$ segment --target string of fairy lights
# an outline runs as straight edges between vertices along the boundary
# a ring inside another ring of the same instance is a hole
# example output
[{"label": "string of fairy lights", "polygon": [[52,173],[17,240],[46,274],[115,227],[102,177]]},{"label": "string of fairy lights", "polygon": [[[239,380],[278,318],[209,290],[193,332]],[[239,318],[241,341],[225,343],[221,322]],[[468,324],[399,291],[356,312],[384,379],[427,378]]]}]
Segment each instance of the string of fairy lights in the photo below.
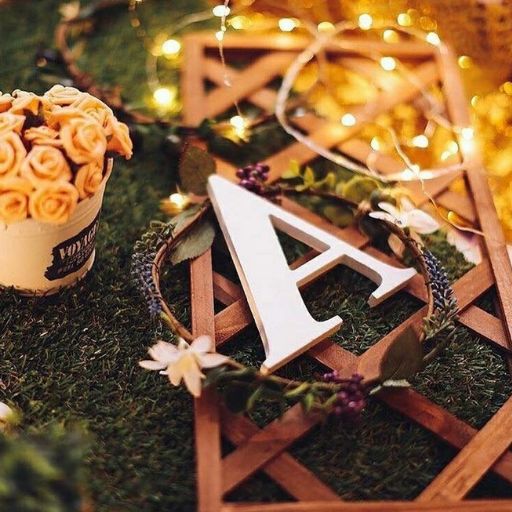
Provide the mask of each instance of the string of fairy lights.
[{"label": "string of fairy lights", "polygon": [[[168,33],[154,38],[149,37],[138,15],[139,5],[150,0],[131,0],[129,5],[132,25],[147,51],[147,66],[148,86],[151,92],[151,107],[161,116],[177,115],[180,110],[179,90],[175,85],[162,83],[158,72],[160,59],[165,59],[167,65],[174,66],[178,72],[181,61],[182,46],[179,34],[182,29],[196,23],[217,21],[214,30],[223,64],[227,70],[223,48],[223,41],[229,31],[250,33],[271,31],[284,33],[307,32],[313,37],[313,43],[319,39],[336,41],[337,26],[329,21],[321,21],[314,25],[298,16],[276,17],[256,12],[247,12],[236,5],[232,7],[229,0],[200,12],[186,15],[179,19]],[[464,167],[463,155],[473,152],[475,141],[475,132],[471,126],[454,127],[443,114],[444,108],[431,92],[419,84],[415,84],[428,108],[414,108],[420,112],[411,114],[408,130],[398,130],[387,124],[362,130],[372,151],[366,163],[372,175],[372,162],[377,154],[394,151],[404,163],[404,170],[392,179],[421,181],[439,176],[442,172],[453,172]],[[441,48],[444,44],[438,33],[436,21],[424,16],[418,16],[411,10],[397,14],[392,23],[366,12],[359,13],[349,30],[357,30],[378,36],[383,42],[398,44],[406,38],[414,37]],[[236,104],[236,114],[227,120],[233,139],[246,139],[258,120],[242,113]],[[415,77],[399,59],[389,55],[373,55],[365,55],[378,63],[381,69],[391,75],[400,74],[402,78],[413,81]],[[313,144],[299,131],[299,140],[327,158],[350,168],[351,160],[340,161],[339,156]],[[421,156],[435,147],[437,160],[426,165],[422,162],[417,165],[409,155],[409,151]],[[342,126],[349,128],[357,124],[358,120],[352,112],[346,111],[337,119]],[[286,102],[294,85],[291,80],[287,93],[281,95],[282,109],[281,124],[285,129],[290,125],[286,119]],[[476,65],[468,55],[459,55],[458,64],[462,70],[469,70]],[[447,134],[443,137],[441,148],[435,141],[436,126],[444,128]],[[512,96],[512,82],[505,82],[500,88],[500,93]],[[424,116],[424,128],[414,133],[418,115]],[[482,97],[476,94],[471,97],[471,105],[475,109]],[[224,86],[231,87],[226,70]],[[181,203],[181,197],[174,198]]]}]

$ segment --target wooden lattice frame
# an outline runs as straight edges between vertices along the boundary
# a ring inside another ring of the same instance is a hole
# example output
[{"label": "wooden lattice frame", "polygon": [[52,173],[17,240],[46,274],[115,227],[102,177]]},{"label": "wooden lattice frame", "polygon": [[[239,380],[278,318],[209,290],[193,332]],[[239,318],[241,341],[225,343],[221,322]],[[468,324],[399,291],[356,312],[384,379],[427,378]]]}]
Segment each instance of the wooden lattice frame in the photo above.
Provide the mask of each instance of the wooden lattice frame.
[{"label": "wooden lattice frame", "polygon": [[[379,393],[379,399],[433,433],[460,452],[413,502],[345,502],[286,451],[289,447],[318,423],[318,418],[305,415],[300,405],[293,406],[281,417],[261,429],[246,417],[236,416],[221,408],[209,392],[196,401],[195,412],[199,511],[207,512],[364,511],[508,511],[512,509],[512,501],[473,501],[462,500],[489,470],[512,484],[512,454],[508,450],[512,440],[512,397],[508,400],[479,432],[412,388]],[[486,234],[487,255],[484,260],[453,284],[461,309],[460,322],[500,349],[507,358],[511,356],[512,274],[504,240],[481,162],[477,155],[471,155],[465,176],[472,191],[472,199],[454,193],[447,188],[455,176],[441,178],[428,183],[427,187],[438,203],[456,212],[468,221],[478,224]],[[217,48],[217,42],[210,34],[190,34],[185,39],[182,84],[185,123],[193,125],[205,118],[219,116],[232,106],[233,101],[249,100],[266,111],[272,112],[276,92],[264,87],[274,78],[283,74],[293,57],[307,43],[303,38],[287,36],[228,36],[225,41],[225,50],[265,50],[265,54],[242,71],[229,69],[233,87],[223,87],[225,71],[217,58],[207,55],[205,51]],[[191,282],[193,333],[214,335],[218,348],[254,321],[241,288],[212,269],[211,253],[208,252],[191,263]],[[463,89],[453,54],[422,43],[404,43],[396,46],[362,39],[344,40],[345,65],[378,79],[378,70],[349,55],[352,49],[365,49],[422,61],[413,71],[424,86],[442,80],[449,114],[455,125],[468,126],[469,117]],[[401,102],[410,101],[419,92],[409,83],[400,83],[357,113],[358,124],[352,128],[344,128],[309,115],[296,122],[323,145],[336,148],[363,162],[371,148],[355,137],[363,123]],[[366,371],[376,369],[386,346],[408,326],[420,324],[425,312],[423,307],[359,357],[328,340],[317,345],[307,354],[327,367],[346,375],[353,373],[364,357]],[[224,503],[223,496],[261,469],[298,501],[278,504]],[[393,260],[369,246],[367,238],[354,228],[340,229],[290,200],[284,200],[283,207],[331,233],[389,263]],[[304,164],[316,156],[301,144],[293,144],[267,159],[275,180],[293,158]],[[501,318],[491,315],[473,303],[494,285],[497,289],[501,305]],[[381,155],[373,165],[382,173],[401,171],[403,165],[392,158]],[[426,297],[419,275],[406,287],[406,292],[425,303]],[[220,443],[221,434],[238,448],[222,459]],[[221,174],[233,178],[235,167],[219,159],[217,168]],[[416,183],[408,186],[420,205],[428,202]],[[227,307],[214,315],[214,297]],[[312,252],[294,263],[298,266],[316,254]],[[206,93],[205,80],[218,85]]]}]

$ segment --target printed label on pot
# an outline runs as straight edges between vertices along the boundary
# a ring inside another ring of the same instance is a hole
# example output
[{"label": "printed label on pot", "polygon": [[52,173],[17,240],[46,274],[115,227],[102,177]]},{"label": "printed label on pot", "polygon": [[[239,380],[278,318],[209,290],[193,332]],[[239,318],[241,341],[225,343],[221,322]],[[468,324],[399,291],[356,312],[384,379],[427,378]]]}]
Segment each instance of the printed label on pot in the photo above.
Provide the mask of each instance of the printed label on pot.
[{"label": "printed label on pot", "polygon": [[99,221],[99,213],[91,224],[85,228],[76,235],[54,247],[52,251],[53,259],[52,263],[47,269],[44,276],[51,281],[60,279],[79,270],[87,261],[93,252],[95,247],[95,242]]}]

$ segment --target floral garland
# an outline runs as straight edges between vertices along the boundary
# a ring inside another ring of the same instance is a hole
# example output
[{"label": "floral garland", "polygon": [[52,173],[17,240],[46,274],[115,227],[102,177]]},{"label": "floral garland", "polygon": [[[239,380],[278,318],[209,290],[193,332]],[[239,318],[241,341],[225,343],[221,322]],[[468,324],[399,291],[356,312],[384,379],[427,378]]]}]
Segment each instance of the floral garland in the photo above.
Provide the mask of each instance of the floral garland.
[{"label": "floral garland", "polygon": [[[135,246],[132,263],[132,275],[147,302],[150,315],[154,318],[161,318],[172,333],[178,337],[178,345],[160,340],[149,349],[150,360],[141,361],[139,366],[165,374],[174,386],[184,385],[193,396],[198,397],[204,387],[214,388],[223,398],[228,408],[235,412],[250,411],[260,401],[278,402],[282,406],[300,401],[306,412],[332,414],[347,419],[356,419],[365,407],[368,396],[377,392],[384,387],[402,387],[410,385],[406,381],[420,371],[449,344],[453,337],[458,309],[456,300],[445,271],[435,256],[423,246],[412,226],[423,227],[434,221],[426,213],[415,209],[401,210],[395,203],[379,201],[376,208],[366,199],[357,204],[334,194],[331,198],[354,210],[361,227],[364,221],[377,224],[399,241],[414,259],[426,283],[428,308],[419,337],[411,328],[396,339],[382,359],[379,377],[371,380],[357,374],[345,379],[334,370],[313,381],[299,381],[262,373],[257,369],[245,366],[227,356],[216,353],[213,339],[204,335],[194,338],[173,313],[161,293],[160,277],[163,266],[169,259],[173,264],[198,256],[211,246],[214,236],[204,235],[212,230],[212,224],[209,218],[212,208],[209,199],[188,208],[168,222],[154,222]],[[283,196],[301,194],[322,194],[314,189],[300,192],[283,184],[271,185],[267,183],[269,167],[260,163],[238,170],[239,185],[277,203]],[[192,240],[204,240],[198,245],[191,244]],[[389,197],[389,191],[384,191],[381,197]]]}]

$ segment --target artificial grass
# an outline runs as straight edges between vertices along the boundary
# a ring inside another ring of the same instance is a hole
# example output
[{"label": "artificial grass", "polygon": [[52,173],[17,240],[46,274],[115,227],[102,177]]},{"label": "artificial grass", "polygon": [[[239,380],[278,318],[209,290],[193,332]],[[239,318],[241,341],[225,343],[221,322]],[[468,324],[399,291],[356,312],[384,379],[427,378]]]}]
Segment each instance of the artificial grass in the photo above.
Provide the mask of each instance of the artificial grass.
[{"label": "artificial grass", "polygon": [[[195,491],[192,402],[186,391],[170,387],[163,377],[141,370],[136,364],[160,332],[148,319],[145,306],[130,282],[129,267],[133,244],[153,217],[160,216],[157,203],[174,187],[175,165],[159,150],[164,130],[151,126],[144,137],[144,148],[128,163],[118,163],[107,190],[98,241],[97,260],[93,272],[76,287],[49,299],[24,299],[8,291],[0,292],[0,399],[16,405],[24,414],[24,426],[42,427],[54,421],[87,425],[94,441],[87,461],[90,489],[98,511],[190,511],[195,509]],[[429,433],[372,399],[361,424],[349,426],[329,420],[292,447],[292,453],[347,499],[414,498],[455,453]],[[458,328],[454,345],[413,382],[426,395],[475,427],[481,427],[512,393],[504,361],[487,343],[463,328]],[[400,294],[370,312],[365,302],[374,286],[347,268],[337,268],[308,289],[304,297],[313,315],[319,319],[338,314],[344,319],[344,327],[334,339],[346,348],[360,353],[407,317],[420,304]],[[33,56],[38,46],[50,44],[60,2],[53,0],[17,3],[0,9],[1,57],[0,90],[19,88],[40,92],[48,87],[34,72]],[[149,94],[145,86],[144,54],[130,27],[127,13],[122,9],[104,19],[97,34],[93,35],[81,60],[83,67],[106,83],[121,84],[130,103],[138,104]],[[201,8],[200,1],[181,0],[170,2],[146,1],[142,15],[154,33],[167,29],[177,14]],[[181,265],[166,274],[166,294],[185,321],[189,317],[187,265]],[[263,359],[263,350],[254,327],[248,329],[223,349],[246,364],[259,365]],[[257,475],[229,498],[258,501],[286,499],[286,494],[264,476]],[[439,235],[430,239],[434,251],[446,265],[453,280],[470,267]],[[323,369],[304,356],[283,369],[286,374],[306,378]],[[507,495],[510,489],[498,479],[488,478],[474,491],[476,496]],[[261,426],[274,416],[277,411],[260,408],[252,414]],[[217,254],[215,263],[232,275],[231,263]],[[285,243],[288,252],[299,254],[300,247]]]}]

